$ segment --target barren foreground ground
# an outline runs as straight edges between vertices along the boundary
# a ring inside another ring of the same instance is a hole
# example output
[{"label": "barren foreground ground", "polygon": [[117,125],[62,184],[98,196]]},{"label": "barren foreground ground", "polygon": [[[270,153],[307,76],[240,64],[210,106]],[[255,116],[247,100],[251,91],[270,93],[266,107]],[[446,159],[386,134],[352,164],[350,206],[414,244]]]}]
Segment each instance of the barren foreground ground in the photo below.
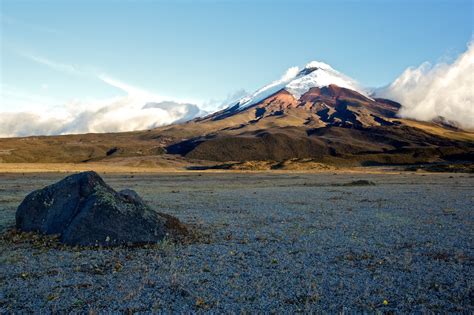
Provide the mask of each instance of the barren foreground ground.
[{"label": "barren foreground ground", "polygon": [[[48,240],[5,232],[14,225],[15,209],[26,194],[62,178],[64,174],[0,174],[0,228],[3,236],[0,242],[0,313],[12,311],[161,311],[268,311],[287,312],[316,310],[337,311],[349,310],[370,311],[455,311],[474,312],[474,245],[473,241],[474,177],[466,174],[355,174],[193,173],[104,175],[105,180],[115,189],[131,188],[136,190],[152,207],[179,217],[183,222],[194,225],[203,235],[189,245],[164,242],[152,247],[103,249],[63,248]],[[368,180],[376,185],[348,184],[357,180]]]}]

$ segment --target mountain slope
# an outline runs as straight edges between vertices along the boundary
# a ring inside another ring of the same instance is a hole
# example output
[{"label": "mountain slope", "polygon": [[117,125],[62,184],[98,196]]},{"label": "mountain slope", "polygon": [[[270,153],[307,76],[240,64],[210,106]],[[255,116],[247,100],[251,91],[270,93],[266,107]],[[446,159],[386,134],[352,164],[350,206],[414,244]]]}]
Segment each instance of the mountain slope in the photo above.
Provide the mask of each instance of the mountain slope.
[{"label": "mountain slope", "polygon": [[[322,162],[349,164],[434,162],[457,156],[472,158],[473,136],[468,132],[466,137],[446,138],[446,132],[439,131],[449,129],[442,124],[428,123],[422,127],[396,117],[401,105],[389,100],[371,98],[350,79],[324,64],[313,62],[293,76],[286,76],[281,80],[268,85],[226,109],[180,126],[181,130],[197,130],[181,141],[167,147],[167,151],[173,154],[179,154],[187,157],[219,161],[270,160],[278,161],[295,158],[312,158]],[[451,136],[463,132],[451,130]]]},{"label": "mountain slope", "polygon": [[451,161],[474,161],[474,134],[453,127],[443,121],[431,122],[419,122],[396,117],[401,105],[386,99],[372,98],[352,80],[325,64],[313,61],[300,71],[294,69],[278,80],[260,89],[225,109],[207,116],[182,123],[145,131],[111,134],[94,134],[48,137],[37,137],[10,139],[0,139],[0,162],[79,162],[98,161],[109,162],[142,159],[150,160],[156,157],[162,163],[162,156],[176,155],[187,160],[202,160],[223,162],[264,160],[279,161],[294,159],[311,159],[317,162],[341,165],[406,164]]}]

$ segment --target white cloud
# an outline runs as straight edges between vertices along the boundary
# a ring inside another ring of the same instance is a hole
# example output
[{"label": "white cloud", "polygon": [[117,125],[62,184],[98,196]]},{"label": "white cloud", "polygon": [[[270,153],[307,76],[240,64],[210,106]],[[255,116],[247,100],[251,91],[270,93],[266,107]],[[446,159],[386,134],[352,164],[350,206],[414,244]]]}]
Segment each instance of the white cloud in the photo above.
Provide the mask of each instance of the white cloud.
[{"label": "white cloud", "polygon": [[294,78],[298,75],[299,71],[299,67],[295,66],[291,67],[290,67],[280,79],[280,80],[277,81],[278,83],[285,82]]},{"label": "white cloud", "polygon": [[400,102],[402,105],[399,115],[403,117],[426,121],[430,121],[440,116],[448,120],[456,123],[463,128],[474,129],[474,41],[468,45],[467,51],[462,54],[451,64],[444,63],[440,63],[433,66],[428,63],[424,63],[417,68],[408,68],[389,86],[376,91],[376,95],[394,100]]},{"label": "white cloud", "polygon": [[139,95],[151,95],[150,93],[144,90],[137,88],[125,83],[110,77],[104,74],[100,74],[102,75],[98,75],[98,78],[109,85],[117,88],[128,93],[128,94],[132,94],[136,96]]},{"label": "white cloud", "polygon": [[[98,77],[106,83],[123,91],[127,94],[108,99],[84,102],[77,99],[61,106],[45,108],[44,107],[32,108],[18,112],[0,112],[0,137],[39,135],[53,135],[57,134],[115,132],[147,129],[194,118],[205,113],[195,105],[177,100],[170,100],[142,89],[132,86],[104,75]],[[34,101],[34,97],[25,96],[24,99]]]},{"label": "white cloud", "polygon": [[31,53],[21,52],[20,54],[24,57],[43,65],[45,65],[57,71],[63,72],[66,73],[80,75],[78,74],[83,74],[83,71],[79,70],[78,67],[73,65],[61,63],[54,61],[51,60],[44,57],[32,54]]},{"label": "white cloud", "polygon": [[[64,104],[48,97],[30,94],[21,90],[4,84],[0,85],[0,137],[89,133],[114,132],[142,130],[191,119],[199,115],[203,115],[207,113],[188,100],[181,100],[156,94],[120,81],[105,74],[98,75],[91,71],[86,71],[81,67],[55,61],[35,54],[20,52],[21,55],[35,62],[46,66],[57,71],[71,75],[97,78],[103,82],[120,90],[122,95],[107,99],[93,100],[73,100]],[[48,85],[44,84],[40,86],[44,90],[48,89]]]},{"label": "white cloud", "polygon": [[33,135],[44,135],[55,134],[60,126],[61,121],[53,117],[44,116],[31,112],[10,113],[6,112],[0,114],[0,136],[3,137],[24,136]]}]

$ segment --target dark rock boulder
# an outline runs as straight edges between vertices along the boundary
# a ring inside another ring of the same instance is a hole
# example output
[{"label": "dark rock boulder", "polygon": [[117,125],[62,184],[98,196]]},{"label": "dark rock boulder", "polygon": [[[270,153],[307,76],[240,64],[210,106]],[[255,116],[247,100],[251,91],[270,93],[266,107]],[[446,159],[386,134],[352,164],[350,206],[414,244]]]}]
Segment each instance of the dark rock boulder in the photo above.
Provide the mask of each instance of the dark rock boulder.
[{"label": "dark rock boulder", "polygon": [[127,189],[120,192],[117,192],[107,185],[96,172],[84,172],[69,176],[54,184],[30,193],[19,206],[16,213],[16,225],[19,230],[26,231],[35,231],[44,234],[60,234],[60,240],[64,243],[72,245],[104,245],[137,244],[154,243],[161,240],[166,236],[177,237],[186,234],[186,228],[177,218],[151,210],[135,191]]}]

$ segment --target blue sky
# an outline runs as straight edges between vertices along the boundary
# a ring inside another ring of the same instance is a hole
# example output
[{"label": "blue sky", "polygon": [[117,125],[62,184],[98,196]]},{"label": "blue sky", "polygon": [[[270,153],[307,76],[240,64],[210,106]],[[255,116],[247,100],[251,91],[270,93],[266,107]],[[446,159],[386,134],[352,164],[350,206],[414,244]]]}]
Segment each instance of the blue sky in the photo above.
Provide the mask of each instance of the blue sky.
[{"label": "blue sky", "polygon": [[[436,62],[453,59],[465,50],[473,31],[473,1],[280,1],[120,1],[116,0],[92,1],[43,1],[1,0],[1,111],[40,106],[55,106],[76,100],[84,102],[121,95],[131,86],[164,96],[200,103],[217,103],[240,89],[252,91],[278,78],[291,66],[303,65],[312,60],[323,61],[367,86],[380,86],[388,84],[410,66],[417,66],[425,61]],[[125,89],[101,80],[101,75],[122,82]]]}]

